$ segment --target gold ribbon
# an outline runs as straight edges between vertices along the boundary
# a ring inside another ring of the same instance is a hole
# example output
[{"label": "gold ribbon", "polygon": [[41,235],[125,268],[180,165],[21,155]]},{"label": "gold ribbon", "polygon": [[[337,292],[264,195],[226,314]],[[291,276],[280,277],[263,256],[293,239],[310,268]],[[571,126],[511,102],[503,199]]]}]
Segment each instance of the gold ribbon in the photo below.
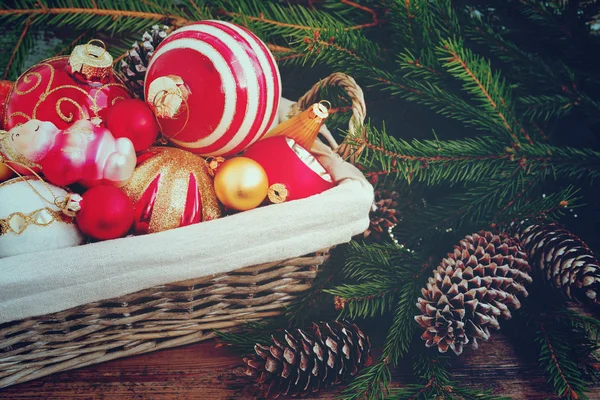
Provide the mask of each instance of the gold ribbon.
[{"label": "gold ribbon", "polygon": [[[156,120],[159,126],[161,133],[161,137],[159,140],[162,144],[166,144],[170,140],[174,138],[186,128],[189,121],[190,115],[189,105],[186,98],[179,91],[175,90],[170,90],[164,89],[158,92],[157,92],[152,101],[155,110],[160,106],[165,107],[165,102],[169,95],[174,95],[180,98],[184,105],[186,114],[186,118],[183,127],[179,131],[174,134],[169,136],[165,134],[162,126],[159,119],[160,113],[156,113],[157,117]],[[157,100],[160,102],[157,105]]]},{"label": "gold ribbon", "polygon": [[[19,177],[23,178],[25,177],[9,164],[15,164],[28,170],[41,182],[51,195],[53,199],[52,201],[49,200],[41,193],[28,181],[24,180],[39,197],[47,203],[58,207],[63,214],[69,217],[74,217],[80,209],[79,201],[81,200],[81,196],[75,193],[68,193],[64,196],[56,197],[47,182],[42,179],[38,173],[37,173],[29,166],[19,162],[7,159],[4,155],[0,153],[0,163],[3,163]],[[1,134],[7,131],[0,131]]]}]

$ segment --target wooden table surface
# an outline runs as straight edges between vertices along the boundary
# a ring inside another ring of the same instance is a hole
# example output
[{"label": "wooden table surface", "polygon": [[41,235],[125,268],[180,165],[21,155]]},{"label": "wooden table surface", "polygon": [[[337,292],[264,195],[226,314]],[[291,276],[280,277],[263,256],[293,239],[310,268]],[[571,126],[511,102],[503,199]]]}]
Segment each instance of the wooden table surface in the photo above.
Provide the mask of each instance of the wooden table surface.
[{"label": "wooden table surface", "polygon": [[[117,360],[49,376],[33,381],[0,390],[0,399],[204,399],[256,399],[256,388],[251,385],[243,373],[244,369],[240,358],[225,348],[217,348],[214,339],[200,343]],[[496,394],[518,399],[538,400],[556,398],[550,391],[535,361],[524,359],[500,332],[493,335],[489,342],[481,344],[479,350],[465,352],[455,363],[454,378],[466,386],[490,389]],[[318,399],[330,399],[340,392],[341,387],[336,387],[307,398]],[[408,381],[408,374],[401,369],[394,372],[394,387]],[[596,387],[589,395],[591,399],[600,399],[600,388]]]}]

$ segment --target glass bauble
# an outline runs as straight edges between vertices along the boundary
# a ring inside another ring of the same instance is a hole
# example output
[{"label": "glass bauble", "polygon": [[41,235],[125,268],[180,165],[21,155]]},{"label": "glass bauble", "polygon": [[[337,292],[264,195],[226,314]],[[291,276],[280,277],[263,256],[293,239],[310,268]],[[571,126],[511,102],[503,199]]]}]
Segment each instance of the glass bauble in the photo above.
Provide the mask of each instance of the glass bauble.
[{"label": "glass bauble", "polygon": [[19,77],[9,95],[4,114],[4,129],[8,130],[32,119],[51,122],[59,129],[65,129],[74,122],[81,119],[103,118],[107,108],[114,104],[117,100],[131,98],[131,94],[120,79],[113,73],[112,58],[104,48],[90,44],[76,46],[71,55],[47,59],[32,67]]}]

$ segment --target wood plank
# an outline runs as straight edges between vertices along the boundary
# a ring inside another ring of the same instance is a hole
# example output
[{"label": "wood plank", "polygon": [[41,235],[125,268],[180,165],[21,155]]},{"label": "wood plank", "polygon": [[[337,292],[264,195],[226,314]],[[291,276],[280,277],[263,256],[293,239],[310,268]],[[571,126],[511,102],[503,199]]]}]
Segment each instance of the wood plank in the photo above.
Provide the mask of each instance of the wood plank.
[{"label": "wood plank", "polygon": [[[250,399],[258,397],[257,389],[251,385],[243,373],[244,369],[241,359],[224,348],[216,348],[214,339],[204,342],[108,362],[54,375],[0,390],[0,399],[75,399],[86,398],[120,400],[131,399]],[[456,380],[466,386],[490,389],[496,394],[503,395],[519,400],[538,400],[554,398],[534,358],[520,354],[504,335],[498,331],[488,343],[482,343],[479,350],[469,350],[456,360],[454,374]],[[400,368],[394,372],[394,387],[410,381],[409,368]],[[332,399],[343,387],[336,387],[307,398],[312,399]],[[600,388],[596,387],[590,395],[591,399],[600,399]]]}]

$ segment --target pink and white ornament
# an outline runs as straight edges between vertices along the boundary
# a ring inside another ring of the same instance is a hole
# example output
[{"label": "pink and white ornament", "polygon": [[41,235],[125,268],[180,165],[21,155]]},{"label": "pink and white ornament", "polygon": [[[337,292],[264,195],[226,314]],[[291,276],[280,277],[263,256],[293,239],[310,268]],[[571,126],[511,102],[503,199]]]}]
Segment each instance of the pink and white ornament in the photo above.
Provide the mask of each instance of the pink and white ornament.
[{"label": "pink and white ornament", "polygon": [[203,156],[232,155],[240,152],[259,139],[271,126],[276,118],[281,94],[281,80],[275,60],[267,46],[256,36],[246,29],[228,22],[208,20],[189,25],[177,30],[167,37],[157,48],[148,67],[145,83],[146,102],[153,108],[164,135],[175,145]]},{"label": "pink and white ornament", "polygon": [[117,186],[124,186],[131,177],[136,164],[136,157],[133,143],[127,138],[115,139],[108,129],[96,125],[88,120],[79,120],[65,130],[59,130],[53,123],[31,120],[14,128],[0,136],[0,152],[6,155],[7,160],[34,169],[40,169],[50,183],[60,186],[65,186],[78,182],[89,187],[105,183]]}]

